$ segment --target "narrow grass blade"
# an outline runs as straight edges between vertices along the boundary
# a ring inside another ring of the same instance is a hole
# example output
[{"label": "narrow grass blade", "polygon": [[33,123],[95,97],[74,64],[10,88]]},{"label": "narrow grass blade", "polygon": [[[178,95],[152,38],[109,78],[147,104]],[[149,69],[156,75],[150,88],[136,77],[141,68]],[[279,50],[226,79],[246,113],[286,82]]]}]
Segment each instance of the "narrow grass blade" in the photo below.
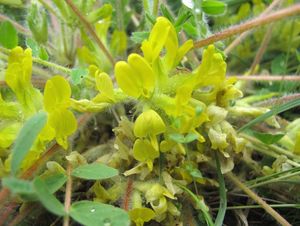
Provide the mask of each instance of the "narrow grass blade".
[{"label": "narrow grass blade", "polygon": [[217,171],[219,186],[220,201],[218,213],[215,222],[215,226],[222,226],[223,224],[224,219],[227,207],[227,197],[225,183],[223,175],[221,171],[221,169],[219,159],[217,154],[215,151],[215,157],[216,161]]},{"label": "narrow grass blade", "polygon": [[300,106],[300,99],[297,99],[290,101],[281,105],[276,106],[271,109],[271,110],[249,122],[245,125],[241,127],[238,131],[239,132],[241,132],[249,128],[258,123],[263,121],[272,116],[276,115],[285,111],[291,109],[295,107]]}]

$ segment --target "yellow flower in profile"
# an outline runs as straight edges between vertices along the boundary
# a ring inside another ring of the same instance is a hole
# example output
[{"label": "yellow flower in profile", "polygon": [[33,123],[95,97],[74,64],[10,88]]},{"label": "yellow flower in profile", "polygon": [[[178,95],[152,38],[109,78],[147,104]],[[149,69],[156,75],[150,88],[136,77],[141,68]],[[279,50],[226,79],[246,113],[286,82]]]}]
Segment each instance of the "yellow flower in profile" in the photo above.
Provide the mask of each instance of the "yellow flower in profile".
[{"label": "yellow flower in profile", "polygon": [[119,61],[115,66],[115,74],[117,82],[119,86],[123,91],[125,93],[130,96],[137,98],[141,96],[148,98],[152,95],[154,89],[155,83],[155,76],[153,71],[149,63],[141,56],[137,54],[131,54],[128,58],[128,63],[124,61]]},{"label": "yellow flower in profile", "polygon": [[159,114],[154,111],[150,109],[146,111],[139,115],[135,122],[134,129],[134,135],[139,138],[135,141],[133,149],[133,157],[137,160],[141,162],[145,162],[150,170],[151,172],[153,168],[153,160],[159,157],[159,149],[157,140],[156,135],[163,133],[166,129],[165,125]]},{"label": "yellow flower in profile", "polygon": [[176,30],[172,24],[167,18],[163,17],[158,17],[151,31],[148,39],[143,42],[141,48],[143,52],[145,58],[149,63],[153,63],[159,56],[164,47],[166,48],[166,53],[163,59],[163,63],[166,70],[168,71],[173,68],[176,67],[185,54],[193,47],[193,41],[189,40],[179,47],[178,39]]},{"label": "yellow flower in profile", "polygon": [[70,107],[71,103],[70,99],[71,95],[71,89],[69,84],[66,79],[61,76],[55,76],[48,80],[45,86],[44,95],[44,107],[48,114],[48,119],[47,123],[45,127],[42,131],[40,135],[41,139],[51,140],[55,137],[57,141],[63,148],[67,149],[68,145],[67,137],[77,130],[77,123],[76,119],[74,115],[68,108]]},{"label": "yellow flower in profile", "polygon": [[157,112],[151,109],[146,111],[139,115],[135,122],[134,129],[134,134],[136,137],[143,138],[149,136],[155,136],[164,132],[165,132],[166,128],[166,127],[163,121]]},{"label": "yellow flower in profile", "polygon": [[32,53],[31,49],[24,50],[20,47],[16,47],[11,50],[8,60],[8,65],[5,76],[5,81],[15,94],[18,100],[22,107],[23,112],[26,118],[32,115],[42,108],[42,96],[39,90],[34,88],[31,83],[32,69]]}]

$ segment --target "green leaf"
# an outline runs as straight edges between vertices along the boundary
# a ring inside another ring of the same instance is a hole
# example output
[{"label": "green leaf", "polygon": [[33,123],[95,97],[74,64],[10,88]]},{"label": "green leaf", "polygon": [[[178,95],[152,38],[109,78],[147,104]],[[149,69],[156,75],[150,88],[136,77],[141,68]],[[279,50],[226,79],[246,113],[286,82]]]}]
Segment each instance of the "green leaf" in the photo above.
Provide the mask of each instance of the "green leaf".
[{"label": "green leaf", "polygon": [[226,9],[226,4],[224,2],[213,0],[207,0],[202,2],[201,7],[204,12],[205,13],[211,15],[219,15],[224,13]]},{"label": "green leaf", "polygon": [[253,120],[252,120],[245,125],[241,127],[238,131],[239,132],[241,132],[247,129],[260,122],[262,122],[266,120],[268,118],[272,116],[276,115],[285,111],[291,109],[295,107],[300,106],[300,99],[295,99],[280,105],[274,107],[269,111],[264,114],[261,115]]},{"label": "green leaf", "polygon": [[161,12],[164,17],[165,17],[173,24],[175,21],[174,16],[173,18],[172,14],[164,4],[161,4],[160,7]]},{"label": "green leaf", "polygon": [[13,26],[11,22],[7,21],[4,21],[0,23],[0,44],[6,48],[12,49],[18,45],[18,38],[17,31],[14,26]]},{"label": "green leaf", "polygon": [[218,213],[215,222],[215,226],[222,226],[226,212],[227,206],[227,197],[225,183],[224,177],[221,171],[221,168],[219,159],[216,151],[213,152],[215,152],[215,156],[217,169],[218,180],[219,184],[219,188],[220,200]]},{"label": "green leaf", "polygon": [[88,226],[108,226],[106,225],[115,226],[129,226],[130,222],[128,214],[124,210],[115,207],[111,205],[95,202],[89,201],[80,201],[72,204],[70,210],[70,214],[73,219],[82,224]]},{"label": "green leaf", "polygon": [[36,194],[40,202],[44,205],[47,210],[59,216],[64,216],[65,214],[64,207],[62,203],[49,191],[46,184],[40,178],[36,178],[33,182],[33,186]]},{"label": "green leaf", "polygon": [[73,176],[84,179],[91,180],[98,180],[110,178],[115,176],[118,175],[118,170],[112,168],[100,163],[91,163],[93,164],[88,164],[82,165],[76,168],[72,171],[72,176]]},{"label": "green leaf", "polygon": [[41,46],[39,50],[39,55],[38,55],[40,59],[47,61],[49,58],[49,56],[45,48]]},{"label": "green leaf", "polygon": [[145,40],[149,37],[150,32],[133,32],[130,38],[132,41],[138,44],[142,43]]},{"label": "green leaf", "polygon": [[276,57],[276,58],[272,60],[271,65],[271,70],[272,74],[281,75],[286,74],[287,67],[286,62],[286,56],[283,54],[280,55]]},{"label": "green leaf", "polygon": [[192,15],[191,11],[186,9],[187,8],[182,7],[179,11],[177,20],[176,21],[174,25],[177,31],[179,31],[181,28]]},{"label": "green leaf", "polygon": [[172,140],[178,143],[189,143],[197,139],[198,137],[198,135],[194,133],[189,133],[185,136],[181,134],[177,133],[173,133],[175,134],[171,134],[170,133],[169,138]]},{"label": "green leaf", "polygon": [[201,179],[203,178],[202,174],[199,169],[193,166],[193,164],[189,163],[188,163],[184,165],[185,170],[189,173],[189,175],[193,177],[195,179]]},{"label": "green leaf", "polygon": [[44,112],[39,112],[26,121],[26,122],[23,127],[19,133],[12,150],[11,171],[15,175],[21,164],[21,163],[29,151],[41,130],[42,130],[47,120],[47,114]]},{"label": "green leaf", "polygon": [[10,178],[3,178],[2,181],[2,185],[3,187],[7,187],[12,193],[17,194],[26,194],[26,195],[30,194],[30,195],[34,193],[34,190],[31,182],[29,181],[24,180],[13,177],[8,177]]},{"label": "green leaf", "polygon": [[39,53],[39,46],[38,44],[34,39],[30,38],[26,38],[26,46],[30,48],[32,51],[32,56],[37,57],[38,57]]},{"label": "green leaf", "polygon": [[146,13],[146,20],[149,21],[150,24],[154,25],[156,21],[155,17],[148,13]]},{"label": "green leaf", "polygon": [[67,180],[67,176],[65,174],[61,173],[55,173],[51,174],[41,178],[44,182],[47,187],[47,188],[51,194],[52,194],[58,190],[64,185]]},{"label": "green leaf", "polygon": [[34,3],[31,3],[28,9],[27,19],[27,23],[35,40],[36,41],[41,44],[42,43],[46,43],[48,39],[48,17],[46,11],[41,7]]},{"label": "green leaf", "polygon": [[253,136],[262,142],[269,145],[275,143],[280,140],[284,135],[285,137],[285,134],[283,133],[275,134],[263,133],[251,130],[248,130],[245,132]]},{"label": "green leaf", "polygon": [[186,33],[190,36],[194,38],[195,38],[198,36],[198,32],[197,29],[192,23],[188,22],[184,24],[183,23],[183,28]]},{"label": "green leaf", "polygon": [[6,4],[10,6],[16,7],[20,7],[24,5],[23,4],[22,0],[0,0],[0,4]]},{"label": "green leaf", "polygon": [[209,208],[206,205],[203,200],[201,200],[191,191],[183,185],[178,183],[176,183],[176,185],[186,192],[188,194],[189,194],[192,199],[195,203],[196,205],[196,209],[200,209],[206,222],[208,226],[214,226],[214,224],[211,217],[209,212]]},{"label": "green leaf", "polygon": [[88,74],[88,70],[84,68],[74,68],[73,70],[72,68],[71,75],[71,82],[75,85],[76,85],[80,84],[84,77],[85,78]]},{"label": "green leaf", "polygon": [[32,55],[33,57],[37,57],[43,60],[48,60],[49,58],[48,54],[45,48],[37,43],[34,39],[30,38],[27,38],[26,41],[26,46],[30,48],[32,51]]},{"label": "green leaf", "polygon": [[300,61],[300,53],[296,48],[295,54],[296,52],[296,58],[299,63]]}]

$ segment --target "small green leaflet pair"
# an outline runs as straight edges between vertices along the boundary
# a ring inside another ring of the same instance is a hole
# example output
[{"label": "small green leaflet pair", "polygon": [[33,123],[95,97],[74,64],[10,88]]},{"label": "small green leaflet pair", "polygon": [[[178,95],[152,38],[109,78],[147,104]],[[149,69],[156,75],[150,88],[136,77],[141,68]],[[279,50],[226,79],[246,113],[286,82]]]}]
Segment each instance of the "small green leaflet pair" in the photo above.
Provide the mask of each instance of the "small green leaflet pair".
[{"label": "small green leaflet pair", "polygon": [[[70,213],[66,213],[63,204],[55,197],[53,193],[63,186],[67,179],[66,175],[62,174],[47,180],[37,177],[32,181],[23,180],[16,178],[21,163],[28,153],[38,135],[46,123],[47,119],[47,114],[44,112],[39,112],[33,116],[25,123],[18,136],[13,147],[12,153],[11,170],[13,177],[8,178],[4,178],[2,182],[3,186],[9,188],[12,193],[18,194],[22,197],[31,197],[31,200],[39,200],[47,210],[59,216],[63,216],[69,214],[73,219],[84,225],[91,226],[97,226],[106,225],[109,223],[113,226],[125,226],[130,224],[129,215],[123,210],[110,205],[86,200],[73,203],[70,209]],[[112,168],[100,163],[93,163],[79,166],[72,171],[71,175],[80,179],[93,180],[100,180],[110,178],[118,175],[118,170]]]}]

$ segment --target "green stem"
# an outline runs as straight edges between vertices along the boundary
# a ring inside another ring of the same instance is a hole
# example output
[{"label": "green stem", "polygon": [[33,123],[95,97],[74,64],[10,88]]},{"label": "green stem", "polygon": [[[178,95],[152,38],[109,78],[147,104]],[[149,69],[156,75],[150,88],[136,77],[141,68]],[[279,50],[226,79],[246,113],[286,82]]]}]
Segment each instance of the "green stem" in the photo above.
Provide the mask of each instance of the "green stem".
[{"label": "green stem", "polygon": [[[281,156],[281,155],[278,154],[273,152],[273,151],[268,150],[270,149],[265,149],[265,148],[259,145],[255,144],[249,144],[249,147],[259,152],[267,155],[277,159],[277,158]],[[286,162],[293,166],[298,167],[300,167],[300,164],[296,162],[289,159],[288,158]]]},{"label": "green stem", "polygon": [[45,8],[46,9],[56,17],[60,20],[63,21],[64,21],[60,16],[51,5],[50,5],[43,0],[38,0]]},{"label": "green stem", "polygon": [[150,13],[150,9],[148,0],[143,0],[143,4],[144,10],[146,13]]},{"label": "green stem", "polygon": [[154,0],[153,3],[153,11],[152,12],[154,13],[152,13],[154,17],[157,17],[158,15],[159,4],[159,0]]},{"label": "green stem", "polygon": [[279,154],[280,155],[284,155],[298,162],[299,160],[300,162],[300,157],[294,154],[289,151],[275,145],[266,145],[260,141],[253,137],[242,133],[241,136],[248,140],[252,143],[254,143],[261,146],[266,146],[265,149],[270,149],[275,152]]},{"label": "green stem", "polygon": [[[70,74],[71,73],[71,69],[67,68],[57,64],[53,63],[40,59],[41,58],[32,57],[32,61],[39,64],[49,68],[55,69],[63,72],[67,74]],[[3,47],[0,47],[0,51],[1,51],[6,54],[8,55],[10,54],[10,50]]]},{"label": "green stem", "polygon": [[176,185],[186,192],[186,193],[190,195],[190,196],[196,204],[196,209],[200,209],[203,215],[208,226],[214,226],[214,224],[210,215],[208,207],[205,205],[204,201],[199,199],[194,193],[184,186],[178,183],[176,183]]},{"label": "green stem", "polygon": [[65,0],[65,1],[72,10],[77,16],[80,21],[84,27],[90,34],[99,47],[104,53],[111,63],[113,66],[115,63],[114,59],[108,50],[102,42],[96,33],[93,27],[86,19],[72,1],[73,0]]},{"label": "green stem", "polygon": [[39,58],[34,57],[32,58],[33,62],[34,62],[49,68],[55,69],[63,72],[69,75],[71,73],[71,69],[67,68],[57,64],[46,61]]},{"label": "green stem", "polygon": [[219,184],[219,188],[220,200],[219,209],[215,222],[215,226],[222,226],[223,224],[224,219],[227,207],[227,196],[226,192],[225,181],[222,173],[221,170],[220,162],[216,150],[215,153],[215,157],[217,169],[218,180]]},{"label": "green stem", "polygon": [[268,184],[282,181],[284,179],[299,175],[300,173],[300,171],[290,174],[282,176],[278,178],[274,178],[267,181],[265,181],[258,183],[248,186],[250,188],[252,188],[262,186]]},{"label": "green stem", "polygon": [[[246,209],[250,209],[261,208],[261,206],[259,205],[242,205],[240,206],[231,206],[227,207],[227,210]],[[296,209],[300,208],[300,205],[298,204],[270,204],[269,206],[273,208],[298,208]],[[211,209],[213,210],[217,210],[217,208],[215,209]]]},{"label": "green stem", "polygon": [[205,39],[199,41],[195,41],[194,44],[194,48],[200,48],[216,42],[222,40],[226,39],[234,35],[242,33],[246,31],[254,28],[260,26],[280,20],[287,17],[296,15],[300,13],[300,4],[294,4],[294,5],[284,9],[265,16],[256,18],[245,23],[240,25],[236,25],[225,30],[215,34]]}]

